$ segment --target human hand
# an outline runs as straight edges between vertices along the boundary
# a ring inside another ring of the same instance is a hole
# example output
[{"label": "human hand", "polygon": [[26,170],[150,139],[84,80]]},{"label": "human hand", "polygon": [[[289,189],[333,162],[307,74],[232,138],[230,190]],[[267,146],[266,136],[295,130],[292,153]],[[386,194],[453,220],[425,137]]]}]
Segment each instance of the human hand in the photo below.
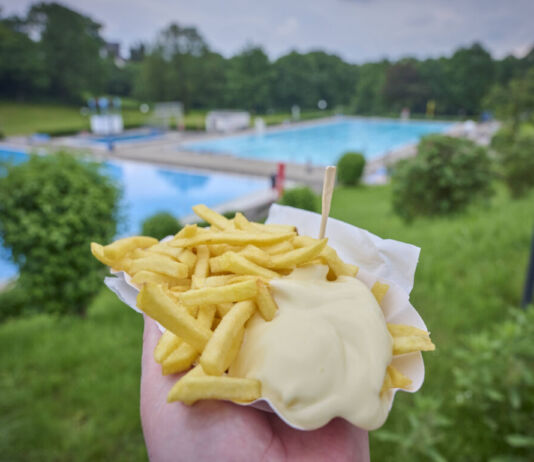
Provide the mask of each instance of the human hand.
[{"label": "human hand", "polygon": [[240,406],[230,402],[211,400],[198,402],[191,407],[179,402],[167,403],[166,398],[169,391],[180,376],[162,376],[160,366],[153,360],[153,352],[160,336],[156,323],[145,315],[143,342],[140,410],[143,431],[149,457],[152,462],[183,461],[310,461],[344,461],[369,462],[368,433],[338,417],[316,431],[299,431],[288,426],[274,414],[258,410],[248,406]]}]

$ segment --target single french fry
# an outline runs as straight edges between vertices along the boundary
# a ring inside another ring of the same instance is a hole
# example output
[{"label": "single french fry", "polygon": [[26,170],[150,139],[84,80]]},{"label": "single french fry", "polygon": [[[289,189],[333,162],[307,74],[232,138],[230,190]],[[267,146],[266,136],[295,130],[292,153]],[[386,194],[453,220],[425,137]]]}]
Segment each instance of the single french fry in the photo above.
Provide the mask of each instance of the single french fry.
[{"label": "single french fry", "polygon": [[205,221],[218,228],[222,230],[232,230],[233,226],[231,221],[222,215],[214,211],[203,204],[200,204],[193,207],[192,208],[195,214]]},{"label": "single french fry", "polygon": [[225,316],[230,310],[234,305],[234,303],[228,302],[224,303],[220,303],[216,305],[217,311],[219,315],[221,318]]},{"label": "single french fry", "polygon": [[167,375],[182,372],[190,368],[199,355],[199,352],[188,343],[182,342],[179,347],[169,354],[162,362],[162,374]]},{"label": "single french fry", "polygon": [[[173,374],[184,371],[190,368],[193,363],[198,357],[199,353],[194,347],[187,343],[183,342],[180,346],[169,355],[165,359],[162,363],[162,371],[163,375]],[[197,320],[200,325],[210,330],[215,314],[216,310],[213,305],[204,305],[199,308],[198,313]]]},{"label": "single french fry", "polygon": [[213,244],[208,246],[211,256],[218,256],[230,251],[238,252],[238,251],[242,250],[242,246],[237,245],[221,244]]},{"label": "single french fry", "polygon": [[271,257],[268,253],[261,249],[253,245],[248,245],[243,249],[238,254],[257,264],[261,266],[268,267],[271,262]]},{"label": "single french fry", "polygon": [[234,252],[228,252],[220,256],[210,259],[210,268],[213,273],[230,272],[237,274],[259,276],[266,279],[271,279],[280,277],[277,273],[254,263],[241,255],[237,254]]},{"label": "single french fry", "polygon": [[279,243],[264,247],[263,248],[264,251],[271,255],[275,255],[285,253],[294,250],[294,248],[292,244],[288,241],[284,241]]},{"label": "single french fry", "polygon": [[148,253],[149,252],[165,255],[177,260],[180,255],[184,250],[174,247],[172,247],[164,243],[159,242],[159,243],[147,249]]},{"label": "single french fry", "polygon": [[181,344],[182,340],[169,330],[165,330],[159,340],[157,345],[154,351],[154,358],[156,362],[160,364]]},{"label": "single french fry", "polygon": [[320,239],[322,240],[317,240],[311,245],[296,249],[286,253],[273,256],[270,262],[270,268],[282,269],[287,268],[293,268],[300,264],[305,263],[317,257],[326,245],[328,239]]},{"label": "single french fry", "polygon": [[234,274],[230,274],[226,275],[222,275],[210,276],[205,279],[204,287],[216,287],[225,285],[230,283],[233,278],[234,280],[235,276]]},{"label": "single french fry", "polygon": [[127,258],[128,257],[134,260],[137,259],[142,258],[149,257],[153,255],[153,253],[147,250],[139,248],[136,248],[127,254]]},{"label": "single french fry", "polygon": [[192,404],[197,401],[203,399],[212,399],[229,400],[239,402],[249,402],[259,398],[261,395],[261,385],[260,381],[254,379],[230,377],[226,376],[220,377],[207,376],[195,368],[176,383],[167,395],[167,402],[181,401],[187,404]]},{"label": "single french fry", "polygon": [[412,381],[395,368],[392,365],[387,366],[383,384],[380,393],[381,395],[389,390],[393,388],[398,388],[407,389],[411,385]]},{"label": "single french fry", "polygon": [[372,286],[371,291],[373,294],[378,303],[381,304],[381,303],[389,288],[389,284],[381,283],[378,281]]},{"label": "single french fry", "polygon": [[418,351],[434,351],[435,347],[430,338],[429,333],[421,329],[411,326],[405,325],[389,324],[388,322],[387,327],[393,339],[393,355],[398,355],[410,353]]},{"label": "single french fry", "polygon": [[198,227],[196,223],[191,225],[187,225],[178,232],[175,236],[175,238],[191,238],[195,236],[198,233],[202,232],[202,228]]},{"label": "single french fry", "polygon": [[[209,256],[210,256],[208,247],[205,245],[200,245],[197,249],[197,258],[195,267],[193,272],[193,276],[196,280],[195,283],[195,287],[199,286],[199,282],[204,280],[208,276],[209,270]],[[202,284],[200,282],[200,287]]]},{"label": "single french fry", "polygon": [[185,305],[192,305],[215,304],[230,302],[235,302],[250,299],[255,297],[257,293],[257,288],[256,281],[252,279],[238,283],[220,287],[206,287],[189,291],[182,294],[180,298],[182,303]]},{"label": "single french fry", "polygon": [[228,370],[238,356],[244,338],[245,328],[241,328],[238,332],[234,334],[230,348],[224,360],[223,367],[224,371]]},{"label": "single french fry", "polygon": [[246,322],[252,315],[256,308],[255,302],[248,300],[235,304],[228,313],[224,316],[208,342],[201,355],[199,361],[206,373],[212,375],[221,375],[225,370],[225,359],[230,351],[235,334],[235,332],[242,328]]},{"label": "single french fry", "polygon": [[92,255],[98,260],[102,263],[115,269],[118,269],[118,267],[113,265],[117,264],[110,258],[105,255],[104,250],[104,246],[94,242],[92,242],[90,246]]},{"label": "single french fry", "polygon": [[137,306],[145,313],[198,350],[201,352],[212,334],[211,330],[204,327],[194,318],[189,313],[186,308],[174,302],[165,292],[160,286],[150,283],[146,283],[142,288],[137,298]]},{"label": "single french fry", "polygon": [[334,249],[328,246],[326,246],[319,255],[322,259],[323,258],[336,277],[343,276],[348,276],[355,277],[358,272],[359,268],[355,265],[349,264],[342,261],[339,257]]},{"label": "single french fry", "polygon": [[151,271],[166,275],[178,279],[183,279],[188,277],[188,270],[187,265],[177,262],[166,256],[153,254],[153,256],[136,259],[131,261],[127,268],[128,272],[134,275],[140,271]]},{"label": "single french fry", "polygon": [[104,253],[106,257],[112,260],[117,260],[123,257],[131,251],[137,248],[141,248],[141,249],[149,247],[158,243],[157,239],[151,237],[141,236],[133,236],[118,240],[104,247]]},{"label": "single french fry", "polygon": [[134,274],[131,280],[135,285],[139,287],[143,284],[149,282],[160,284],[167,286],[176,285],[179,280],[175,278],[166,275],[153,272],[153,271],[142,270]]},{"label": "single french fry", "polygon": [[427,331],[408,325],[387,323],[387,328],[390,333],[393,337],[408,337],[412,336],[429,337],[429,333]]},{"label": "single french fry", "polygon": [[258,287],[258,294],[256,300],[259,312],[263,318],[267,321],[269,321],[273,319],[278,309],[278,307],[274,299],[268,286],[262,281],[258,279],[257,283]]},{"label": "single french fry", "polygon": [[189,274],[193,273],[196,266],[197,259],[197,255],[196,255],[189,249],[183,249],[180,254],[178,258],[179,261],[187,265],[189,269]]},{"label": "single french fry", "polygon": [[238,229],[248,232],[256,233],[261,231],[261,229],[256,228],[253,223],[250,222],[242,213],[238,212],[237,212],[233,220],[236,227]]},{"label": "single french fry", "polygon": [[391,378],[391,388],[400,388],[405,389],[409,387],[412,383],[411,379],[403,375],[399,370],[394,367],[390,365],[387,369],[389,374]]},{"label": "single french fry", "polygon": [[261,246],[273,244],[290,239],[296,235],[292,232],[288,233],[249,233],[236,231],[230,232],[227,231],[217,232],[212,231],[196,235],[191,238],[176,238],[172,241],[170,241],[170,245],[183,248],[196,246],[202,244],[218,244],[225,243],[231,245],[243,245],[252,244]]}]

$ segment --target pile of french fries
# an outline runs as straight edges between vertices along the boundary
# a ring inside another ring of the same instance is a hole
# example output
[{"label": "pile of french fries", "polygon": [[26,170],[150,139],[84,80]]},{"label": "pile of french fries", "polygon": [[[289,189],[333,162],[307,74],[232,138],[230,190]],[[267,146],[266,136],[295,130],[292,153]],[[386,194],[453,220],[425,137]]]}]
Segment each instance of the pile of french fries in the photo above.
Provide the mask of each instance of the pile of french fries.
[{"label": "pile of french fries", "polygon": [[[294,226],[254,223],[238,212],[233,219],[228,219],[203,205],[198,205],[192,208],[198,216],[210,224],[210,228],[201,228],[196,225],[187,225],[170,240],[162,242],[150,237],[136,236],[118,240],[107,246],[91,243],[91,251],[98,260],[116,270],[125,271],[140,290],[137,300],[137,306],[166,329],[154,352],[154,358],[162,367],[162,373],[166,375],[190,370],[178,380],[167,396],[168,401],[182,401],[188,405],[202,399],[220,399],[238,402],[249,402],[261,397],[261,384],[258,380],[228,376],[227,372],[242,347],[247,321],[257,312],[267,323],[275,317],[278,307],[271,293],[269,281],[288,275],[293,269],[309,265],[321,264],[329,266],[328,279],[333,280],[340,276],[356,277],[359,268],[341,261],[334,249],[327,245],[327,240],[298,235]],[[410,326],[387,324],[393,339],[393,355],[435,349],[427,332]],[[395,388],[408,388],[411,381],[390,365],[386,372],[382,392]],[[378,283],[371,289],[379,303],[388,290],[387,284]]]}]

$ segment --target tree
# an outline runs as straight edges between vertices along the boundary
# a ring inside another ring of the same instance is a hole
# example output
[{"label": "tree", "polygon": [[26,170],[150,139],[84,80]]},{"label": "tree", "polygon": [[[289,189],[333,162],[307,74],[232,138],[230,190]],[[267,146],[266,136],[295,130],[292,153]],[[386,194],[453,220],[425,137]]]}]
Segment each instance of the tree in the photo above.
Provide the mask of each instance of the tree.
[{"label": "tree", "polygon": [[475,43],[469,48],[459,48],[448,61],[446,72],[450,83],[449,88],[449,97],[452,104],[459,111],[468,114],[477,114],[480,110],[481,99],[486,95],[494,80],[495,72],[494,64],[490,54],[479,44]]},{"label": "tree", "polygon": [[261,112],[265,111],[273,106],[272,97],[272,88],[274,75],[272,71],[272,67],[268,57],[261,47],[252,46],[248,46],[240,53],[229,59],[227,71],[227,103],[232,107],[241,108]]},{"label": "tree", "polygon": [[49,81],[49,94],[59,99],[71,101],[79,101],[85,92],[100,92],[104,86],[100,51],[104,42],[100,35],[101,25],[91,19],[57,3],[37,3],[30,8],[26,21],[31,30],[40,37],[39,46],[44,56],[45,72]]},{"label": "tree", "polygon": [[13,18],[0,20],[0,94],[5,97],[15,97],[21,99],[36,95],[38,91],[47,87],[48,79],[44,72],[45,61],[38,44],[32,41],[25,33],[20,30],[20,21]]},{"label": "tree", "polygon": [[405,107],[410,108],[413,112],[424,113],[426,109],[426,104],[430,97],[430,93],[429,89],[419,73],[415,60],[408,59],[397,62],[387,69],[384,87],[384,96],[390,108],[394,108],[397,111]]},{"label": "tree", "polygon": [[484,99],[484,106],[495,111],[496,115],[501,118],[512,122],[513,131],[516,131],[521,121],[530,117],[534,111],[534,68],[531,68],[523,78],[512,79],[505,87],[500,85],[494,86]]},{"label": "tree", "polygon": [[360,113],[367,114],[371,113],[378,114],[386,110],[386,104],[384,100],[384,87],[386,79],[386,73],[390,63],[386,60],[376,63],[366,63],[358,68],[358,75],[355,94],[353,100],[353,108],[356,113]]}]

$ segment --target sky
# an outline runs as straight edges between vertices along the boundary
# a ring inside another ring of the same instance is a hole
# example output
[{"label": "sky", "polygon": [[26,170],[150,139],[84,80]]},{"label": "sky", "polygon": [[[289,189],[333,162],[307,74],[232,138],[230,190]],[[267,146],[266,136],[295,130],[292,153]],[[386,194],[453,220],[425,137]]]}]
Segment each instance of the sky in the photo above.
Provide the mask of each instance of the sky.
[{"label": "sky", "polygon": [[[64,0],[60,2],[89,16],[103,25],[102,34],[107,41],[121,41],[123,55],[127,55],[129,46],[140,41],[153,41],[159,31],[171,22],[197,27],[212,49],[229,57],[250,44],[261,45],[273,60],[292,50],[303,52],[319,49],[334,53],[351,62],[360,63],[384,58],[393,59],[408,56],[421,58],[449,55],[457,48],[479,41],[498,59],[510,53],[522,57],[534,43],[534,0],[262,0]],[[33,2],[29,0],[0,0],[3,15],[24,14]]]}]

